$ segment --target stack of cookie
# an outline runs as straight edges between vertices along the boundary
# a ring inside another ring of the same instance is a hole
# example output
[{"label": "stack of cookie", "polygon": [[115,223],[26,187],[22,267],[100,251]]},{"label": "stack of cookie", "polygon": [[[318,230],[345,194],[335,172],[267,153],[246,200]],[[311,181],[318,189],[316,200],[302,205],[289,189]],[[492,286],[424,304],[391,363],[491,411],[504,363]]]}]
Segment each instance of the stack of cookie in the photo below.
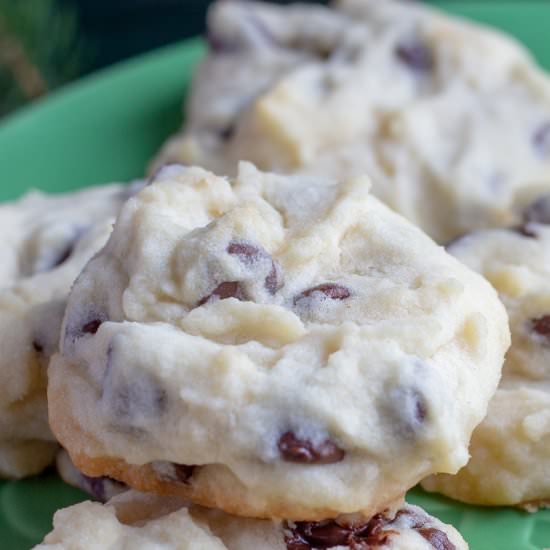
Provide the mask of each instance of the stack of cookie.
[{"label": "stack of cookie", "polygon": [[[417,483],[469,502],[537,506],[550,500],[549,298],[550,210],[550,82],[520,46],[496,32],[447,17],[421,5],[393,0],[339,0],[332,9],[298,5],[285,8],[249,2],[222,1],[210,10],[210,53],[196,75],[183,131],[169,140],[152,164],[150,181],[123,191],[115,186],[59,199],[60,213],[43,215],[46,198],[34,197],[3,209],[22,244],[6,267],[0,334],[10,345],[6,360],[26,366],[17,372],[0,365],[9,393],[0,426],[0,472],[14,477],[34,473],[51,460],[56,445],[45,419],[45,374],[47,364],[49,421],[56,438],[69,451],[58,459],[64,477],[110,504],[80,504],[56,515],[55,528],[39,548],[216,548],[456,550],[468,547],[456,530],[403,501],[406,491]],[[13,432],[13,414],[20,412],[20,432]],[[508,315],[512,330],[512,347],[501,370],[510,341]],[[72,204],[86,203],[87,218]],[[71,223],[57,223],[69,209]]]}]

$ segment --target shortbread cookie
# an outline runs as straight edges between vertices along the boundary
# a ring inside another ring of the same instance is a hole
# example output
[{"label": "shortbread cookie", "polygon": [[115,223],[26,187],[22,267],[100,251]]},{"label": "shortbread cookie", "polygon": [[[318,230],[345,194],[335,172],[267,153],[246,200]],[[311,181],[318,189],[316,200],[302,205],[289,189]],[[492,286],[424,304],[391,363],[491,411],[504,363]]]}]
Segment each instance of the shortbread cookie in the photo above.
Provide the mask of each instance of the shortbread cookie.
[{"label": "shortbread cookie", "polygon": [[67,452],[63,448],[57,453],[56,460],[56,468],[58,473],[64,482],[87,493],[96,500],[101,502],[105,502],[128,489],[128,487],[122,483],[107,477],[93,477],[87,476],[78,470],[71,460]]},{"label": "shortbread cookie", "polygon": [[340,184],[325,179],[268,175],[243,162],[238,179],[231,182],[198,168],[171,167],[123,207],[108,245],[88,265],[73,287],[64,322],[61,355],[52,358],[49,375],[50,420],[54,431],[80,470],[91,476],[107,475],[144,491],[176,494],[239,515],[307,520],[360,511],[371,517],[430,472],[454,472],[467,462],[467,445],[473,428],[481,421],[497,384],[509,337],[506,314],[490,284],[446,253],[418,229],[371,197],[365,177]]},{"label": "shortbread cookie", "polygon": [[152,550],[310,550],[318,549],[421,550],[467,550],[468,546],[456,530],[428,514],[419,507],[405,504],[379,514],[368,520],[356,516],[342,517],[317,523],[293,522],[247,519],[228,515],[222,512],[188,505],[176,497],[160,497],[131,491],[110,501],[107,505],[85,502],[57,512],[54,518],[54,529],[35,550],[103,550],[109,548]]},{"label": "shortbread cookie", "polygon": [[49,358],[57,348],[65,304],[72,283],[87,262],[107,241],[116,214],[121,205],[136,187],[113,184],[80,192],[51,196],[34,191],[15,203],[0,204],[0,225],[3,237],[0,246],[0,388],[0,476],[16,478],[37,473],[53,460],[57,446],[48,426],[46,396],[46,370]]},{"label": "shortbread cookie", "polygon": [[507,355],[499,388],[489,407],[488,416],[475,431],[470,446],[471,460],[456,476],[438,475],[423,482],[426,489],[439,491],[458,499],[472,503],[495,505],[526,505],[530,507],[550,503],[550,194],[539,199],[525,211],[524,223],[509,230],[492,230],[474,233],[454,242],[448,250],[466,264],[482,274],[492,283],[506,307],[509,316],[512,335],[512,345]]},{"label": "shortbread cookie", "polygon": [[184,132],[169,141],[153,164],[154,168],[171,161],[200,165],[220,173],[235,174],[238,160],[250,160],[265,169],[332,176],[341,179],[367,172],[373,179],[373,193],[441,243],[473,229],[513,223],[513,206],[518,192],[550,177],[550,81],[523,47],[501,33],[439,13],[420,2],[385,0],[341,0],[332,10],[319,6],[276,6],[263,3],[220,1],[213,7],[209,18],[210,54],[196,75],[187,109]]}]

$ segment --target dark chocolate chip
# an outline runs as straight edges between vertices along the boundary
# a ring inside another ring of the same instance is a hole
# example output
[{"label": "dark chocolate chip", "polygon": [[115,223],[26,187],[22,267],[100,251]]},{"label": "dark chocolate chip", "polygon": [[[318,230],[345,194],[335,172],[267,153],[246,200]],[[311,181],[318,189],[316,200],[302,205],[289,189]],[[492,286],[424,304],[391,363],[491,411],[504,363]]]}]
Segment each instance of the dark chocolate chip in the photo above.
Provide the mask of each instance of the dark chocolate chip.
[{"label": "dark chocolate chip", "polygon": [[455,546],[448,538],[446,534],[442,531],[438,529],[434,528],[421,528],[417,530],[419,534],[430,543],[435,550],[456,550]]},{"label": "dark chocolate chip", "polygon": [[280,272],[277,268],[276,264],[273,262],[272,268],[270,272],[267,276],[265,280],[265,287],[270,294],[274,295],[282,286],[282,281],[280,276]]},{"label": "dark chocolate chip", "polygon": [[246,242],[238,242],[232,241],[227,247],[227,252],[231,255],[236,255],[240,257],[244,262],[252,263],[256,261],[260,258],[268,255],[266,251],[256,246]]},{"label": "dark chocolate chip", "polygon": [[218,134],[221,140],[225,141],[229,141],[235,135],[236,131],[236,122],[232,122],[223,128],[219,129]]},{"label": "dark chocolate chip", "polygon": [[74,250],[75,244],[75,240],[66,246],[61,252],[55,260],[52,266],[52,269],[58,267],[68,260],[72,254]]},{"label": "dark chocolate chip", "polygon": [[101,502],[105,502],[105,492],[104,481],[102,477],[90,477],[83,475],[82,476],[84,480],[84,484],[90,494],[97,500]]},{"label": "dark chocolate chip", "polygon": [[238,256],[241,261],[248,265],[252,265],[259,261],[269,259],[271,262],[271,269],[268,275],[266,276],[264,285],[270,294],[274,294],[282,287],[283,283],[280,273],[281,271],[278,265],[272,258],[270,254],[263,248],[248,242],[242,242],[232,241],[227,248],[227,252],[231,255]]},{"label": "dark chocolate chip", "polygon": [[105,312],[94,306],[90,307],[86,307],[82,312],[83,307],[73,307],[67,309],[67,319],[65,328],[64,343],[66,347],[65,352],[70,353],[69,348],[82,338],[92,336],[96,334],[102,324],[108,320],[108,316]]},{"label": "dark chocolate chip", "polygon": [[319,522],[301,522],[296,525],[296,529],[303,539],[313,546],[319,548],[329,548],[335,546],[347,545],[352,532],[349,527],[338,525],[333,519]]},{"label": "dark chocolate chip", "polygon": [[166,391],[151,383],[146,391],[143,390],[143,384],[136,384],[130,383],[120,385],[114,390],[112,400],[113,413],[117,421],[132,423],[132,419],[137,416],[144,414],[149,417],[159,417],[167,410],[167,396]]},{"label": "dark chocolate chip", "polygon": [[185,483],[188,483],[191,477],[193,476],[196,466],[192,465],[174,464],[175,472],[178,481]]},{"label": "dark chocolate chip", "polygon": [[[82,488],[98,501],[105,502],[112,496],[111,492],[121,492],[126,487],[125,484],[106,476],[98,477],[89,477],[84,474],[80,474],[82,478]],[[112,491],[108,491],[107,486],[111,486]]]},{"label": "dark chocolate chip", "polygon": [[301,550],[326,549],[338,546],[344,546],[354,550],[372,550],[387,545],[389,538],[397,532],[390,529],[384,529],[390,522],[389,518],[383,514],[377,514],[366,523],[345,525],[335,520],[326,520],[319,522],[298,522],[292,527],[287,527],[288,531],[285,537],[285,542],[288,550]]},{"label": "dark chocolate chip", "polygon": [[322,293],[327,298],[334,300],[345,300],[351,296],[351,291],[344,286],[332,283],[325,283],[306,290],[294,298],[294,302],[295,306],[300,300],[310,297],[314,293]]},{"label": "dark chocolate chip", "polygon": [[430,521],[429,517],[414,511],[404,509],[398,511],[394,520],[405,517],[408,527],[415,530],[426,540],[430,543],[435,550],[456,550],[454,544],[450,541],[445,533],[437,528],[427,527],[427,525]]},{"label": "dark chocolate chip", "polygon": [[126,359],[117,358],[117,347],[111,342],[107,351],[107,364],[103,375],[101,400],[108,407],[117,429],[140,432],[140,424],[148,419],[161,417],[166,411],[168,407],[168,394],[151,375],[138,371],[131,375],[123,369],[118,368]]},{"label": "dark chocolate chip", "polygon": [[44,347],[39,341],[35,340],[33,340],[32,345],[34,349],[37,353],[41,353],[44,351]]},{"label": "dark chocolate chip", "polygon": [[22,271],[30,275],[34,274],[47,272],[60,266],[68,260],[72,254],[78,241],[87,228],[84,227],[74,227],[71,231],[71,235],[62,242],[59,243],[59,247],[43,246],[35,253],[35,257],[31,266],[22,268]]},{"label": "dark chocolate chip", "polygon": [[99,319],[94,319],[90,321],[89,321],[82,326],[81,330],[82,334],[96,334],[103,321]]},{"label": "dark chocolate chip", "polygon": [[550,343],[550,315],[544,315],[544,316],[531,320],[531,329],[540,336],[544,336]]},{"label": "dark chocolate chip", "polygon": [[311,545],[304,541],[296,535],[292,534],[285,535],[285,543],[288,550],[311,550]]},{"label": "dark chocolate chip", "polygon": [[310,440],[298,438],[292,431],[286,431],[280,438],[278,442],[278,446],[281,456],[285,461],[306,464],[330,464],[339,462],[343,460],[345,456],[345,451],[337,446],[332,440],[326,439],[322,442],[318,444],[313,444]]},{"label": "dark chocolate chip", "polygon": [[547,155],[550,151],[550,121],[547,121],[539,126],[533,134],[532,139],[533,145],[537,153],[541,155]]},{"label": "dark chocolate chip", "polygon": [[423,423],[426,418],[427,414],[427,407],[425,402],[423,398],[418,394],[416,395],[415,412],[415,420],[419,423]]},{"label": "dark chocolate chip", "polygon": [[400,61],[414,71],[420,73],[426,73],[431,71],[434,66],[434,60],[433,53],[427,45],[418,40],[409,40],[409,41],[398,44],[395,50],[395,54]]},{"label": "dark chocolate chip", "polygon": [[429,417],[429,409],[425,397],[417,388],[411,387],[403,387],[399,386],[389,389],[386,393],[388,407],[387,412],[388,420],[390,419],[392,428],[402,437],[408,439],[414,439],[422,432]]},{"label": "dark chocolate chip", "polygon": [[247,298],[239,282],[237,281],[232,281],[228,282],[224,282],[220,284],[213,290],[211,294],[203,298],[198,302],[198,306],[203,305],[209,301],[213,298],[217,298],[221,300],[231,298],[235,298],[241,301],[246,301]]},{"label": "dark chocolate chip", "polygon": [[397,512],[393,521],[397,521],[398,519],[405,518],[408,528],[416,529],[423,528],[428,523],[430,519],[427,515],[423,514],[407,509],[402,509]]},{"label": "dark chocolate chip", "polygon": [[523,216],[524,224],[530,223],[545,224],[550,225],[550,194],[546,194],[538,198],[525,209]]},{"label": "dark chocolate chip", "polygon": [[533,224],[525,223],[526,224],[521,224],[517,226],[511,227],[510,230],[524,237],[529,238],[538,238],[538,234],[536,232]]}]

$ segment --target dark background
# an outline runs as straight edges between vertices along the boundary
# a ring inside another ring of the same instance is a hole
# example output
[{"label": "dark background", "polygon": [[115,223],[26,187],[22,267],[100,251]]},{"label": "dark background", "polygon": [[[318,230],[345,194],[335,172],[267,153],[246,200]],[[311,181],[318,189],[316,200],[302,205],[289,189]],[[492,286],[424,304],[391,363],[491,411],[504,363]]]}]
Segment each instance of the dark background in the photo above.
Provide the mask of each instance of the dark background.
[{"label": "dark background", "polygon": [[[200,34],[204,31],[206,13],[211,0],[0,0],[0,117],[9,113],[37,98],[48,94],[62,85],[103,67],[150,50]],[[282,5],[291,0],[271,0]]]},{"label": "dark background", "polygon": [[[153,48],[199,34],[203,33],[207,7],[211,2],[206,0],[57,0],[62,4],[75,10],[81,35],[87,44],[87,49],[93,56],[85,70],[90,71]],[[289,4],[290,0],[270,0],[280,4]]]}]

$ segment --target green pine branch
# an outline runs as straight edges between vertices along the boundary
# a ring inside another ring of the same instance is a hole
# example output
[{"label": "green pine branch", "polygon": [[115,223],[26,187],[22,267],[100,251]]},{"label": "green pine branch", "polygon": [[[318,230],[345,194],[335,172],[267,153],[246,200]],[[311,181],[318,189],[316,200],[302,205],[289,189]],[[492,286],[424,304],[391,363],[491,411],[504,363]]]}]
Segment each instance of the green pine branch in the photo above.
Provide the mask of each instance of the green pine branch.
[{"label": "green pine branch", "polygon": [[81,68],[83,59],[81,41],[78,36],[75,13],[55,0],[0,0],[0,117],[25,103],[42,95],[77,76]]}]

